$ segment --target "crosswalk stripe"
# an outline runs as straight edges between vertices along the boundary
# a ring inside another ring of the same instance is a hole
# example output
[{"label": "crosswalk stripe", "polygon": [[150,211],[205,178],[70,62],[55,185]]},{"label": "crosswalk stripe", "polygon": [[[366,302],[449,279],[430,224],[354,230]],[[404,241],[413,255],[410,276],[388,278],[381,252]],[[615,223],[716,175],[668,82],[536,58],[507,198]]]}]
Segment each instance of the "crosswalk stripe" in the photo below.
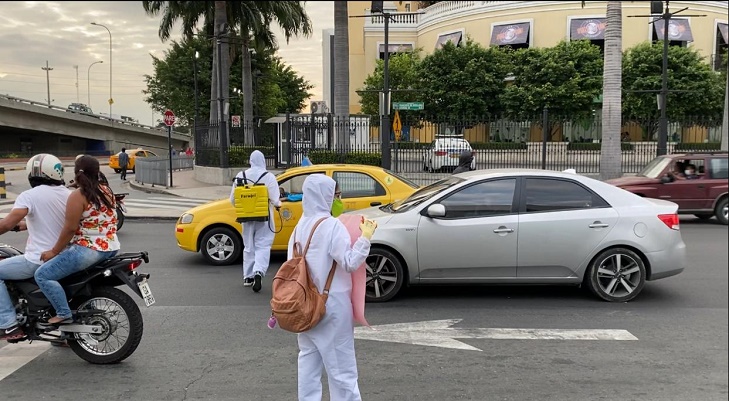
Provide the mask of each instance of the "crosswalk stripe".
[{"label": "crosswalk stripe", "polygon": [[36,342],[32,343],[10,344],[0,348],[0,381],[1,381],[46,351],[50,348],[50,344],[45,342]]},{"label": "crosswalk stripe", "polygon": [[181,201],[190,202],[205,203],[213,201],[210,199],[200,199],[196,198],[180,197],[174,197],[172,198],[168,197],[151,197],[146,199],[159,200],[166,200]]},{"label": "crosswalk stripe", "polygon": [[196,206],[206,202],[193,202],[182,200],[171,199],[165,200],[141,199],[125,199],[124,202],[125,205],[135,204],[142,205],[165,205],[188,206]]}]

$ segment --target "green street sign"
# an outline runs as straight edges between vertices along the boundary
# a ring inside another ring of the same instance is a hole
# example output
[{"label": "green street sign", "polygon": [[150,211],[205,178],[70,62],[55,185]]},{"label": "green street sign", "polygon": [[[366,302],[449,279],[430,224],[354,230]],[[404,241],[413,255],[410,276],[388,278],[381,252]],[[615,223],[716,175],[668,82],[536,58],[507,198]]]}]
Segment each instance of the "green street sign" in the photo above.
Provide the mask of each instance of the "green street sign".
[{"label": "green street sign", "polygon": [[398,110],[423,110],[424,108],[424,103],[422,102],[393,102],[393,109]]}]

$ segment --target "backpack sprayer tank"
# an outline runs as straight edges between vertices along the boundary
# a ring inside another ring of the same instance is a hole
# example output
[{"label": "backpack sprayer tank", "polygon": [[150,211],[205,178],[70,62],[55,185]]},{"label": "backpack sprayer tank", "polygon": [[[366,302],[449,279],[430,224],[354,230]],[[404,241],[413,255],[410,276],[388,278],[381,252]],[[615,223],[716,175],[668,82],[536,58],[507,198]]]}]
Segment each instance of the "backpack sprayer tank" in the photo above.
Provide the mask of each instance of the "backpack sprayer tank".
[{"label": "backpack sprayer tank", "polygon": [[264,221],[268,221],[269,217],[269,198],[267,188],[265,184],[259,184],[260,179],[268,172],[264,172],[253,184],[249,184],[249,180],[245,175],[245,171],[242,178],[236,178],[237,185],[234,191],[234,205],[236,213],[236,222]]}]

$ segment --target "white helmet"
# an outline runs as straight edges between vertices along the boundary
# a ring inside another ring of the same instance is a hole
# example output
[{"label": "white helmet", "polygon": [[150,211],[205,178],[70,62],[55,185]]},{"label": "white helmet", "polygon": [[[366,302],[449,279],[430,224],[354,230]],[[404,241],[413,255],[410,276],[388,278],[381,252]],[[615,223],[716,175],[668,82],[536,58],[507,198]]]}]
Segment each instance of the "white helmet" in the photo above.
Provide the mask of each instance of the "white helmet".
[{"label": "white helmet", "polygon": [[63,182],[64,170],[63,165],[60,159],[53,155],[44,153],[42,154],[38,154],[29,159],[26,166],[26,170],[28,173],[28,179],[37,178]]}]

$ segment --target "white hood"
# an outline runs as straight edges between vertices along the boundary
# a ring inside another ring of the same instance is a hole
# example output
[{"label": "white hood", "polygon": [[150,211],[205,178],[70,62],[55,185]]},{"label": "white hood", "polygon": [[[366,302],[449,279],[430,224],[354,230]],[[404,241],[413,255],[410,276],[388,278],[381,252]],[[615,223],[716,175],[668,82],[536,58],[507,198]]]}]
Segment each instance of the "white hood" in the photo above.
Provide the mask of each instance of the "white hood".
[{"label": "white hood", "polygon": [[303,186],[303,217],[308,218],[314,218],[327,216],[331,216],[331,207],[333,202],[336,183],[333,179],[323,174],[311,174],[305,180]]},{"label": "white hood", "polygon": [[251,153],[249,160],[250,166],[249,172],[256,176],[254,177],[247,177],[254,180],[258,178],[266,169],[266,165],[265,156],[258,150],[256,150]]}]

